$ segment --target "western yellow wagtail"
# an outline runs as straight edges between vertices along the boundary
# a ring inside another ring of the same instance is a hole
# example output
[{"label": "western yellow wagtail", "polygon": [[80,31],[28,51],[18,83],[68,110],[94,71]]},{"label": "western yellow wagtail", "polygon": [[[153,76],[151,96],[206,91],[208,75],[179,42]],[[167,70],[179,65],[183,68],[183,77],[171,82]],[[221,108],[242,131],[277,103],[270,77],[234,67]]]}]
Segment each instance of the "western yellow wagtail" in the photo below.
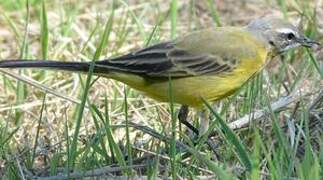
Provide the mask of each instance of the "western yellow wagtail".
[{"label": "western yellow wagtail", "polygon": [[[165,102],[169,102],[169,77],[172,81],[172,91],[173,101],[183,105],[181,111],[187,113],[187,106],[196,107],[204,106],[202,98],[209,101],[215,101],[228,96],[234,92],[240,87],[249,79],[262,69],[272,57],[293,48],[301,46],[310,47],[318,43],[305,37],[295,26],[281,19],[268,17],[254,20],[245,27],[219,27],[197,31],[180,38],[148,47],[126,55],[106,60],[98,61],[94,63],[94,73],[99,76],[103,76],[109,78],[122,82],[136,89],[157,100]],[[72,71],[85,72],[89,71],[90,62],[65,62],[45,60],[4,60],[0,62],[0,68],[41,68]],[[202,123],[201,135],[207,130],[208,123],[207,118]],[[186,125],[190,126],[186,121]]]}]

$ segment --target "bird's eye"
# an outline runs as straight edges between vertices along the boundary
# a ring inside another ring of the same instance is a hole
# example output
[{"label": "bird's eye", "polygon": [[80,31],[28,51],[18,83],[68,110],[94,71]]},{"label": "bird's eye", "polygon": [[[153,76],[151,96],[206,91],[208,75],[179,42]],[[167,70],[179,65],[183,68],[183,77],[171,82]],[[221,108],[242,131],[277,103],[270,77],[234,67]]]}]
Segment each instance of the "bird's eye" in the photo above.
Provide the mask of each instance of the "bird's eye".
[{"label": "bird's eye", "polygon": [[294,39],[295,37],[296,36],[292,33],[288,33],[287,35],[287,39],[290,40]]}]

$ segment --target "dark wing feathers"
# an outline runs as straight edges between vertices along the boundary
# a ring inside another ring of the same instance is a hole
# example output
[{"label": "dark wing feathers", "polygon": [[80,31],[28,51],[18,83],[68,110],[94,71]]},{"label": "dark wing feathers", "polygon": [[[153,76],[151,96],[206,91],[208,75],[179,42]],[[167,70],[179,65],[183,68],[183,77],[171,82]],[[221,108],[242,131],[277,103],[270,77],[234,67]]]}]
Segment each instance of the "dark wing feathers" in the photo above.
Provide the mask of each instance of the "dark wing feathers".
[{"label": "dark wing feathers", "polygon": [[151,72],[160,72],[170,68],[173,66],[172,64],[167,57],[167,52],[169,51],[168,46],[167,48],[168,43],[161,43],[138,51],[127,55],[118,57],[116,58],[103,61],[100,61],[96,62],[97,66],[108,66],[109,69],[117,70],[117,71],[133,73],[141,75],[148,75],[150,71]]},{"label": "dark wing feathers", "polygon": [[110,69],[123,72],[134,73],[142,76],[158,78],[166,78],[170,76],[176,78],[187,77],[201,75],[212,75],[231,71],[233,67],[229,61],[218,56],[207,54],[190,53],[184,49],[181,49],[175,46],[174,42],[167,42],[165,43],[161,43],[127,55],[104,61],[100,61],[96,62],[96,66],[106,66]]}]

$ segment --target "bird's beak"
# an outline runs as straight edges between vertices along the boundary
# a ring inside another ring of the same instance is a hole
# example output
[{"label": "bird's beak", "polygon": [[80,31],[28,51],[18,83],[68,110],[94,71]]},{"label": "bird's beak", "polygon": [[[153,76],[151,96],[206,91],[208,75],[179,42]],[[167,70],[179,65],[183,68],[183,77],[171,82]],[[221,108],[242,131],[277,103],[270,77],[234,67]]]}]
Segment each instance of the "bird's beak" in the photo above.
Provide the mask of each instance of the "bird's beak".
[{"label": "bird's beak", "polygon": [[298,41],[302,46],[307,47],[311,47],[315,45],[321,46],[319,45],[322,45],[318,42],[313,40],[306,37],[301,37],[303,38],[299,38]]}]

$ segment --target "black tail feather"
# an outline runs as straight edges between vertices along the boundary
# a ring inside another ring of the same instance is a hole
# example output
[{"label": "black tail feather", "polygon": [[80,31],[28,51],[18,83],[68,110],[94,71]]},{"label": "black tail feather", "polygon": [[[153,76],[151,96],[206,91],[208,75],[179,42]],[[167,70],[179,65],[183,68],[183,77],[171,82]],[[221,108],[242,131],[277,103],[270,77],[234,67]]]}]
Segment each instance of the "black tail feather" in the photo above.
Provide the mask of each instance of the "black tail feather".
[{"label": "black tail feather", "polygon": [[[61,61],[43,60],[0,60],[0,68],[34,68],[49,69],[53,69],[66,71],[79,72],[89,72],[90,62],[63,62]],[[99,67],[94,66],[94,73],[108,73],[109,69],[108,67],[99,66]]]}]

